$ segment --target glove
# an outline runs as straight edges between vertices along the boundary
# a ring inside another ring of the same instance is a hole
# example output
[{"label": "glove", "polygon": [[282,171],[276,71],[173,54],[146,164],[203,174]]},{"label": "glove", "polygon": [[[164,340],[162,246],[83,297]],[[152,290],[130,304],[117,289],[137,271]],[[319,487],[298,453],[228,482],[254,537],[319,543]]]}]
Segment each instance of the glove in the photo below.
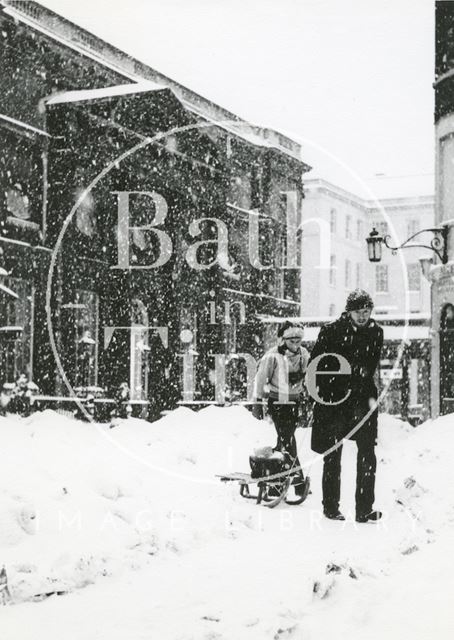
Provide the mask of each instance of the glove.
[{"label": "glove", "polygon": [[257,399],[252,409],[252,414],[255,418],[259,420],[263,420],[264,418],[264,407],[263,403],[261,399]]}]

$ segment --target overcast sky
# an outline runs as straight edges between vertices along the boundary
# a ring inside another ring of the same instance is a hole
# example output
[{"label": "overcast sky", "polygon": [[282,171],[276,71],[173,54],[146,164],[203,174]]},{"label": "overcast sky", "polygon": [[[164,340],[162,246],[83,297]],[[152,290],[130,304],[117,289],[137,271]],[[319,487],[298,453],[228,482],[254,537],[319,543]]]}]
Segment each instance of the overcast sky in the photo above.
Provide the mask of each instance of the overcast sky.
[{"label": "overcast sky", "polygon": [[392,176],[434,172],[433,125],[434,2],[428,0],[41,0],[43,4],[197,92],[253,122],[281,130],[303,142],[303,160],[323,164],[327,154],[314,151],[317,145],[365,177],[381,172]]}]

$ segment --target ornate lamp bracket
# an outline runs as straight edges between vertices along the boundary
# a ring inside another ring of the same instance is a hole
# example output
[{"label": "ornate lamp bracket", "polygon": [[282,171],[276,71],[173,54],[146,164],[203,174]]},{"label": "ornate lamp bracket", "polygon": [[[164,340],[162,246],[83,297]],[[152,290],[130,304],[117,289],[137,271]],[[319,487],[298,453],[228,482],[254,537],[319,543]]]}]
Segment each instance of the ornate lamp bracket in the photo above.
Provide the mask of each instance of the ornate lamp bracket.
[{"label": "ornate lamp bracket", "polygon": [[[400,245],[393,247],[390,243],[392,237],[389,235],[384,236],[384,245],[394,253],[395,255],[398,250],[406,248],[420,248],[429,249],[436,253],[443,265],[448,262],[447,243],[449,226],[444,224],[443,226],[425,229],[419,231],[411,236]],[[431,232],[433,233],[433,237],[429,245],[423,244],[410,244],[413,239],[421,234]]]}]

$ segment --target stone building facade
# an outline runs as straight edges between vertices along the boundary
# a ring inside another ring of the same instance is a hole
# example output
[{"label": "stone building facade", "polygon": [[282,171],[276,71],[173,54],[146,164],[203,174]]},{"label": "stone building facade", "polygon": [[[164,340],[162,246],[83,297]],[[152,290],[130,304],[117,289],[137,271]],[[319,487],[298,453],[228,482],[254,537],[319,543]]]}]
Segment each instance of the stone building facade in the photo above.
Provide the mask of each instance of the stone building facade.
[{"label": "stone building facade", "polygon": [[[24,371],[47,396],[85,394],[88,387],[110,397],[120,383],[128,382],[134,402],[152,417],[182,401],[189,403],[221,402],[227,393],[246,400],[248,359],[260,356],[266,329],[259,319],[264,314],[289,316],[299,313],[300,283],[297,268],[284,269],[289,243],[286,221],[299,215],[303,191],[302,174],[308,168],[300,159],[300,145],[276,132],[258,128],[173,81],[34,2],[0,1],[0,75],[0,240],[3,277],[0,306],[2,343],[1,381],[11,381]],[[228,371],[233,369],[244,384],[232,390]],[[250,228],[258,246],[250,248]],[[228,248],[223,254],[222,241],[228,237]]]},{"label": "stone building facade", "polygon": [[[384,248],[382,261],[377,264],[369,263],[365,239],[374,226],[382,235],[391,234],[395,245],[399,245],[416,232],[434,225],[434,201],[431,176],[408,179],[376,179],[370,191],[377,194],[376,200],[361,197],[320,178],[311,178],[309,173],[305,179],[305,196],[302,207],[303,216],[302,265],[302,316],[308,327],[306,332],[308,340],[315,340],[320,325],[333,319],[343,312],[347,293],[358,286],[370,292],[375,302],[374,314],[384,328],[385,344],[380,371],[382,387],[389,382],[389,374],[402,348],[401,363],[383,400],[383,408],[390,413],[423,418],[430,414],[430,393],[429,384],[430,362],[430,284],[422,273],[419,257],[431,257],[432,252],[419,248],[407,248],[396,255]],[[423,244],[427,239],[424,233],[421,237]]]},{"label": "stone building facade", "polygon": [[453,231],[454,217],[454,47],[454,5],[449,2],[436,2],[435,110],[436,180],[436,199],[435,216],[437,225],[446,225],[448,228],[447,265],[435,260],[430,272],[432,292],[432,382],[433,416],[454,412],[454,235]]}]

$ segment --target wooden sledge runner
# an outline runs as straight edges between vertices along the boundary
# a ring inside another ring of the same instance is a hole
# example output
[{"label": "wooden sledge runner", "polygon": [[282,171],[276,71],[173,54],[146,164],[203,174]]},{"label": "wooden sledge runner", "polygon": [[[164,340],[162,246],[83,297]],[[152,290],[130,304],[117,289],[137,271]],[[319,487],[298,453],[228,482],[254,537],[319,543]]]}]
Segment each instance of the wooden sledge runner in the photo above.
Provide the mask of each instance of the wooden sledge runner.
[{"label": "wooden sledge runner", "polygon": [[[300,496],[290,499],[287,496],[291,486],[295,486],[292,481],[301,479],[299,475],[291,472],[282,477],[274,478],[270,479],[266,478],[252,478],[250,473],[234,472],[229,474],[217,475],[222,482],[228,482],[235,481],[239,483],[241,496],[248,499],[254,499],[258,505],[263,502],[265,507],[272,508],[283,502],[290,505],[298,505],[303,503],[306,499],[309,493],[310,487],[310,478],[306,477],[302,482],[304,486]],[[252,484],[257,484],[258,490],[256,495],[251,494],[249,487]],[[270,491],[275,495],[270,496]],[[301,484],[301,481],[296,484]]]}]

